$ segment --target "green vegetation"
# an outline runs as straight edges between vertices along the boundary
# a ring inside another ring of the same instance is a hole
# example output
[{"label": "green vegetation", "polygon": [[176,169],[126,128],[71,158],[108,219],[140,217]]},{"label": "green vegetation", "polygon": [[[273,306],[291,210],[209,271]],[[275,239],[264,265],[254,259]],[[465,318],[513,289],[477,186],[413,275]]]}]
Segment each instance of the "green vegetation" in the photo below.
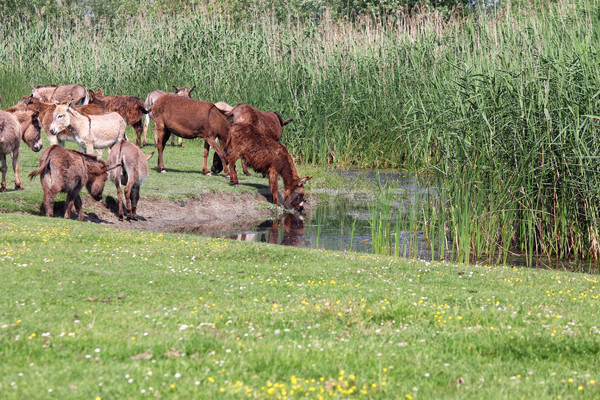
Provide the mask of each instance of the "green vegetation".
[{"label": "green vegetation", "polygon": [[537,397],[594,399],[600,395],[600,334],[598,323],[600,284],[596,276],[556,271],[414,262],[364,254],[338,253],[179,235],[120,230],[88,223],[2,213],[0,217],[0,280],[3,284],[0,306],[0,394],[1,399],[194,398],[309,398],[492,399]]}]

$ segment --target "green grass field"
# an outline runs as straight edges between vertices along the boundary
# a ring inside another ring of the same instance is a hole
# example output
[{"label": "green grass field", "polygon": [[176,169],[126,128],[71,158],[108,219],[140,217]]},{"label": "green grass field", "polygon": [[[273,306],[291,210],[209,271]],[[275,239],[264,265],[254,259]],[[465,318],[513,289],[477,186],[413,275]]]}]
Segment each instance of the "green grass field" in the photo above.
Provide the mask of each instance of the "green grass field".
[{"label": "green grass field", "polygon": [[69,398],[78,399],[151,398],[395,398],[399,399],[466,398],[476,399],[553,398],[597,398],[600,394],[600,330],[598,326],[600,286],[597,276],[556,271],[414,262],[362,254],[326,252],[181,235],[116,230],[87,223],[10,214],[0,214],[0,279],[2,286],[0,325],[0,399]]},{"label": "green grass field", "polygon": [[[43,198],[39,178],[29,182],[25,176],[37,166],[39,156],[23,146],[20,161],[24,191],[0,193],[0,399],[136,399],[140,398],[391,399],[600,399],[600,289],[598,275],[561,271],[414,261],[365,254],[318,251],[173,234],[114,229],[103,225],[36,216]],[[443,244],[448,236],[457,260],[488,254],[501,261],[510,250],[531,257],[595,259],[600,252],[597,110],[599,106],[596,4],[590,0],[558,2],[445,21],[427,13],[395,24],[361,19],[354,24],[326,20],[313,24],[276,21],[269,16],[251,16],[248,24],[200,13],[176,20],[135,18],[126,26],[53,25],[46,21],[7,22],[0,31],[0,89],[4,109],[28,92],[28,83],[78,83],[110,93],[144,96],[152,89],[198,84],[194,97],[212,101],[247,102],[265,110],[277,110],[295,122],[284,129],[283,142],[298,159],[299,175],[313,175],[307,187],[310,194],[378,190],[364,179],[352,184],[327,166],[391,167],[424,173],[435,182],[437,194],[426,202],[411,202],[409,226],[425,226],[432,238]],[[209,177],[201,173],[202,141],[164,150],[166,174],[156,172],[156,155],[149,161],[150,174],[140,194],[178,200],[210,192],[255,193],[269,185],[258,173],[231,188],[224,175]],[[116,197],[114,186],[107,182],[104,196]],[[13,174],[8,172],[8,188],[13,188]]]}]

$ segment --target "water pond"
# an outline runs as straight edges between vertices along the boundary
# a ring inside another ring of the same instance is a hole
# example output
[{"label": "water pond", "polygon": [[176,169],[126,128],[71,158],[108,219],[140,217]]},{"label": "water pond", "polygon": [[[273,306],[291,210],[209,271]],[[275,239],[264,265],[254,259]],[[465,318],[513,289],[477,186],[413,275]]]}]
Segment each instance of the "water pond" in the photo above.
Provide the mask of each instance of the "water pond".
[{"label": "water pond", "polygon": [[[243,229],[215,229],[208,232],[204,229],[202,233],[209,236],[237,240],[261,242],[305,248],[373,253],[372,218],[373,198],[365,194],[338,194],[319,199],[306,215],[294,214],[285,214],[274,220],[260,221]],[[436,196],[436,191],[431,186],[420,184],[415,177],[392,172],[351,171],[343,171],[348,180],[367,179],[374,181],[379,188],[391,182],[403,204],[392,204],[392,208],[404,210],[399,214],[394,214],[390,220],[390,225],[396,227],[398,247],[396,251],[399,256],[429,261],[433,259],[440,260],[440,255],[437,248],[432,249],[430,240],[425,240],[421,229],[411,229],[411,222],[416,217],[408,215],[411,204],[417,204],[431,196]],[[533,265],[529,265],[525,257],[518,254],[510,254],[506,260],[506,264],[518,267],[525,266],[587,272],[599,269],[597,265],[583,262],[551,260],[545,257],[533,258]],[[501,260],[472,259],[471,262],[481,264],[500,264]],[[451,261],[454,255],[447,250],[444,255],[444,261]],[[446,250],[451,249],[451,243],[445,242]]]}]

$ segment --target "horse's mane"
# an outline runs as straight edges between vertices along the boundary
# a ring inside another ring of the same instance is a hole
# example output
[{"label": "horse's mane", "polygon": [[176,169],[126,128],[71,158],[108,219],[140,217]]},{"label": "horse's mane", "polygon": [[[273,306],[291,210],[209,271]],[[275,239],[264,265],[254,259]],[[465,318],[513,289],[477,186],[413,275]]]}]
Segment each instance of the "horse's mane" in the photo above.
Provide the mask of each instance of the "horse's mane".
[{"label": "horse's mane", "polygon": [[35,86],[37,89],[42,88],[57,87],[57,85],[49,84],[45,84],[47,85],[41,85]]}]

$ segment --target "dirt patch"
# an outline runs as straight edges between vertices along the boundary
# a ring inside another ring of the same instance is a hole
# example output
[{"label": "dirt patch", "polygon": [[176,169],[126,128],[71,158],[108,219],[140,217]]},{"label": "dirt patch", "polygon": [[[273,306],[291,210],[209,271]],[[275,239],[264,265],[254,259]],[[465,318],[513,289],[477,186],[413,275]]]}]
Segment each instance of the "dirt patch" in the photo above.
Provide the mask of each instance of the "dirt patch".
[{"label": "dirt patch", "polygon": [[[149,230],[165,232],[192,232],[203,234],[223,230],[248,229],[265,220],[276,218],[282,210],[267,201],[263,195],[246,193],[240,194],[206,192],[196,197],[174,200],[164,198],[141,196],[137,210],[138,220],[118,221],[118,206],[117,199],[112,196],[105,196],[103,201],[99,202],[94,201],[87,193],[81,192],[84,205],[84,216],[86,221],[110,226],[121,229],[132,229]],[[64,214],[64,202],[56,202],[55,207],[55,216],[60,217]]]}]

